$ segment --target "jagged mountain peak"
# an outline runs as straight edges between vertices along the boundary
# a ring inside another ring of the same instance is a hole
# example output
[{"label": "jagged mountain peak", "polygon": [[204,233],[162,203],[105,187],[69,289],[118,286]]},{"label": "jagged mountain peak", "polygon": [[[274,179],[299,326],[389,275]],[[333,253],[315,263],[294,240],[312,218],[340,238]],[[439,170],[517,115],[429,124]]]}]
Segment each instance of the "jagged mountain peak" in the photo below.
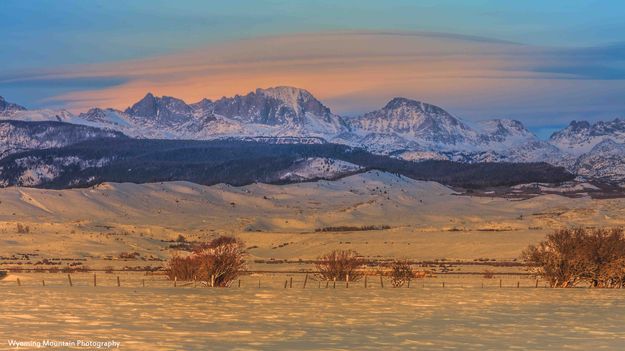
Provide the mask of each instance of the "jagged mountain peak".
[{"label": "jagged mountain peak", "polygon": [[459,119],[453,116],[443,109],[437,106],[405,98],[398,97],[392,99],[382,108],[351,119],[353,126],[357,129],[371,133],[385,133],[390,134],[394,133],[412,138],[417,138],[430,143],[455,145],[477,139],[477,133]]},{"label": "jagged mountain peak", "polygon": [[525,127],[523,123],[517,120],[511,119],[491,119],[477,122],[477,126],[482,133],[493,136],[499,136],[506,137],[515,136],[530,137],[534,137],[535,135]]},{"label": "jagged mountain peak", "polygon": [[4,97],[0,96],[0,115],[9,115],[14,113],[18,111],[23,111],[27,110],[26,108],[20,105],[6,101]]},{"label": "jagged mountain peak", "polygon": [[395,97],[388,102],[383,108],[388,110],[397,109],[401,109],[403,108],[417,110],[426,113],[431,113],[451,115],[448,112],[438,106],[412,99],[401,97]]},{"label": "jagged mountain peak", "polygon": [[306,125],[319,127],[319,131],[339,131],[344,124],[340,117],[332,114],[329,108],[325,106],[309,92],[303,89],[285,86],[280,86],[264,89],[258,89],[243,96],[239,95],[230,98],[224,97],[214,102],[214,113],[223,116],[246,123],[254,123],[275,126],[290,126],[294,128],[300,128]]},{"label": "jagged mountain peak", "polygon": [[593,123],[586,121],[573,121],[565,128],[552,134],[549,141],[564,151],[573,154],[580,155],[591,150],[596,145],[608,139],[621,143],[625,142],[625,120],[617,118],[610,121],[600,121]]}]

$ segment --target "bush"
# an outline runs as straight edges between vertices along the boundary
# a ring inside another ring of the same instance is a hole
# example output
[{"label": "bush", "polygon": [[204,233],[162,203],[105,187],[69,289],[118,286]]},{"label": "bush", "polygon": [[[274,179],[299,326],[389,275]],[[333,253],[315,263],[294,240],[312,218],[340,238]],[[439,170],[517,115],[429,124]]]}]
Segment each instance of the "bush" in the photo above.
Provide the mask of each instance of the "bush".
[{"label": "bush", "polygon": [[414,271],[413,270],[408,262],[404,260],[400,261],[394,261],[391,265],[391,270],[390,274],[393,287],[402,287],[406,283],[415,277]]},{"label": "bush", "polygon": [[483,272],[483,278],[487,279],[491,279],[494,278],[494,271],[489,269],[485,269]]},{"label": "bush", "polygon": [[324,255],[318,258],[316,265],[319,277],[325,280],[333,280],[344,281],[348,275],[350,281],[358,281],[363,275],[359,269],[366,263],[357,252],[350,250],[335,250],[330,253]]},{"label": "bush", "polygon": [[547,236],[547,239],[535,246],[531,245],[524,251],[523,257],[531,266],[530,270],[548,280],[552,287],[573,287],[584,281],[593,287],[622,287],[625,283],[625,239],[622,229],[600,229],[568,228],[558,230]]},{"label": "bush", "polygon": [[208,243],[197,245],[190,256],[183,257],[176,254],[169,260],[166,272],[170,279],[187,280],[196,280],[205,281],[208,286],[216,286],[223,287],[227,286],[240,275],[245,268],[244,251],[244,244],[240,241],[232,237],[221,236]]},{"label": "bush", "polygon": [[17,233],[22,234],[26,234],[30,232],[30,230],[29,226],[26,226],[20,223],[17,223],[16,227]]}]

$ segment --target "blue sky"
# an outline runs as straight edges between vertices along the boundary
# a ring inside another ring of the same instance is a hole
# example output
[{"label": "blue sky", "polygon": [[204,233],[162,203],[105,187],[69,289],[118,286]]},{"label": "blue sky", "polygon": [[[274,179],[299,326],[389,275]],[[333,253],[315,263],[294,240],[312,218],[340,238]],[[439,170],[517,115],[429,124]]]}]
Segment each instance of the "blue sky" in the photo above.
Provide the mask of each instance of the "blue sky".
[{"label": "blue sky", "polygon": [[[608,104],[609,108],[580,110],[580,116],[589,119],[601,119],[625,115],[625,103],[616,101],[625,91],[625,4],[621,1],[489,1],[485,0],[379,1],[251,1],[241,0],[219,1],[26,1],[4,0],[0,2],[0,29],[3,35],[0,57],[0,94],[13,101],[33,107],[70,106],[72,102],[57,97],[76,91],[89,90],[95,91],[127,84],[130,80],[127,74],[111,72],[110,76],[79,74],[77,78],[52,80],[24,79],[44,72],[84,70],[85,65],[96,65],[156,58],[203,48],[219,47],[242,39],[251,40],[264,37],[349,31],[408,33],[438,33],[513,42],[533,48],[532,52],[548,49],[563,57],[564,65],[551,56],[548,62],[537,64],[534,59],[529,70],[541,74],[558,74],[568,79],[564,89],[579,92],[570,98],[573,106],[580,96],[590,96],[583,104]],[[448,100],[433,93],[437,103],[468,119],[497,116],[519,118],[536,130],[564,123],[571,109],[558,113],[558,106],[567,103],[561,95],[554,98],[554,107],[543,101],[534,109],[511,100],[509,109],[499,106],[480,109],[451,94]],[[358,99],[352,87],[341,94],[326,94],[329,101],[337,101],[338,113],[358,113]],[[346,94],[350,96],[350,103],[338,104]],[[416,92],[406,89],[405,95]],[[515,94],[525,95],[516,88]],[[419,99],[423,96],[406,96]]]}]

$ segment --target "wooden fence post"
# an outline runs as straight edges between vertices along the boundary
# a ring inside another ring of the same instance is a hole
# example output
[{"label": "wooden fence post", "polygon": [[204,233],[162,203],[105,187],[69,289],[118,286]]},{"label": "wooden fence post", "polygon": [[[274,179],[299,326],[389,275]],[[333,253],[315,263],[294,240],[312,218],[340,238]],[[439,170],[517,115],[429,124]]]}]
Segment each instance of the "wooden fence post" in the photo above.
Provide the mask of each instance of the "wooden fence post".
[{"label": "wooden fence post", "polygon": [[68,272],[68,279],[70,287],[74,286],[73,285],[71,277],[71,276]]},{"label": "wooden fence post", "polygon": [[290,277],[290,281],[289,288],[292,288],[293,286],[293,277]]},{"label": "wooden fence post", "polygon": [[47,286],[45,284],[45,280],[42,279],[42,286],[46,287],[44,286]]},{"label": "wooden fence post", "polygon": [[120,278],[121,277],[117,276],[117,286],[120,287],[121,285]]},{"label": "wooden fence post", "polygon": [[367,286],[367,275],[365,275],[364,280],[364,287],[366,290]]},{"label": "wooden fence post", "polygon": [[536,279],[535,284],[535,288],[538,288],[538,279]]},{"label": "wooden fence post", "polygon": [[521,287],[520,286],[520,281],[517,281],[517,288]]},{"label": "wooden fence post", "polygon": [[499,283],[499,288],[503,287],[502,286],[502,281],[500,278]]},{"label": "wooden fence post", "polygon": [[17,278],[17,282],[18,286],[21,286],[21,282],[19,278]]},{"label": "wooden fence post", "polygon": [[142,287],[145,287],[145,279],[142,279]]},{"label": "wooden fence post", "polygon": [[288,284],[288,279],[286,279],[284,284],[284,288],[286,289]]},{"label": "wooden fence post", "polygon": [[93,286],[96,287],[97,285],[96,277],[96,273],[94,273],[93,278]]},{"label": "wooden fence post", "polygon": [[410,284],[411,280],[409,279],[408,278],[407,284],[407,288],[410,288]]},{"label": "wooden fence post", "polygon": [[384,288],[383,276],[381,274],[380,276],[380,284],[381,288]]},{"label": "wooden fence post", "polygon": [[346,288],[349,288],[349,274],[347,274],[346,277]]},{"label": "wooden fence post", "polygon": [[336,277],[334,277],[333,280],[333,288],[336,288]]},{"label": "wooden fence post", "polygon": [[306,287],[307,282],[308,278],[308,273],[307,275],[306,273],[305,278],[303,285],[304,290]]},{"label": "wooden fence post", "polygon": [[261,288],[261,280],[259,276],[258,284],[258,288]]},{"label": "wooden fence post", "polygon": [[238,279],[238,286],[240,289],[241,285],[241,279]]},{"label": "wooden fence post", "polygon": [[445,288],[445,283],[443,280],[442,285],[442,287]]}]

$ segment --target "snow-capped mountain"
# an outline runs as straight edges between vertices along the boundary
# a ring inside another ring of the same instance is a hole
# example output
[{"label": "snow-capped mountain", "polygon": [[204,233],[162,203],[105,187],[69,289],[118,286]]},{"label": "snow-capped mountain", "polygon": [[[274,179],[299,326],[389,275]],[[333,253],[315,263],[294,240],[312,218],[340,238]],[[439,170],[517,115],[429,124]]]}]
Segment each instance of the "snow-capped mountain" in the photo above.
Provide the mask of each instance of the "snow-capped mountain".
[{"label": "snow-capped mountain", "polygon": [[625,143],[618,143],[610,139],[606,139],[593,147],[590,151],[580,156],[577,160],[573,167],[573,171],[577,174],[590,179],[601,179],[611,181],[621,181],[625,180]]},{"label": "snow-capped mountain", "polygon": [[386,134],[390,135],[395,134],[408,139],[418,140],[423,144],[430,146],[440,146],[444,147],[462,144],[470,144],[478,138],[476,131],[441,108],[436,106],[417,101],[404,98],[394,98],[381,109],[367,113],[361,116],[349,120],[355,130],[368,133]]},{"label": "snow-capped mountain", "polygon": [[[467,163],[490,162],[547,162],[587,176],[614,179],[619,177],[619,170],[607,170],[606,165],[610,163],[618,165],[619,143],[625,143],[625,121],[617,119],[609,122],[573,122],[566,128],[552,135],[549,141],[541,140],[518,121],[505,119],[495,119],[468,123],[435,105],[400,97],[394,98],[380,109],[354,117],[342,117],[335,114],[306,90],[290,87],[276,87],[256,90],[247,94],[213,100],[205,99],[189,104],[178,98],[165,96],[159,97],[149,93],[125,110],[93,108],[76,116],[66,110],[30,110],[0,98],[0,120],[37,121],[57,121],[99,129],[103,135],[116,131],[135,138],[211,140],[218,139],[263,141],[269,143],[312,144],[328,142],[363,148],[372,153],[413,161],[430,160],[448,160]],[[36,145],[32,142],[15,141],[18,135],[6,132],[2,136],[5,150],[21,150],[21,146],[15,147],[5,145]],[[53,138],[49,145],[43,140],[36,148],[57,144],[52,136],[41,134],[42,138]],[[82,140],[76,136],[70,140]]]},{"label": "snow-capped mountain", "polygon": [[26,110],[26,108],[20,105],[13,103],[7,102],[1,95],[0,97],[0,116],[5,117],[9,117],[16,113],[17,112]]},{"label": "snow-capped mountain", "polygon": [[600,121],[593,124],[586,121],[573,121],[564,129],[553,134],[550,138],[550,143],[556,146],[564,152],[574,155],[580,155],[590,151],[596,145],[606,140],[612,140],[618,143],[625,143],[625,120],[617,119],[610,121]]},{"label": "snow-capped mountain", "polygon": [[347,141],[376,153],[389,154],[410,160],[437,159],[446,159],[463,162],[532,162],[550,160],[561,161],[559,150],[546,142],[540,140],[518,121],[501,119],[488,120],[476,123],[467,123],[437,106],[404,98],[394,98],[381,109],[353,118],[349,119],[354,134],[360,135],[360,139],[353,137]]}]

